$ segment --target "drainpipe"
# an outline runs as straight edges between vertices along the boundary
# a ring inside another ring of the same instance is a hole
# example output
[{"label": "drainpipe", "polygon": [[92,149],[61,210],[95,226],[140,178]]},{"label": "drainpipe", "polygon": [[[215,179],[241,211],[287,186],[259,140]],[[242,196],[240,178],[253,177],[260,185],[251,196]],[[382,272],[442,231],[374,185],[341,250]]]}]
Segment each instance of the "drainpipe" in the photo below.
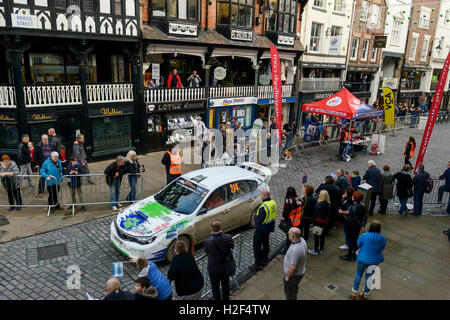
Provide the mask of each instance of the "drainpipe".
[{"label": "drainpipe", "polygon": [[353,1],[352,10],[351,22],[351,26],[349,36],[347,47],[347,52],[346,56],[345,69],[343,75],[343,82],[345,82],[348,68],[349,55],[351,52],[351,42],[352,38],[353,28],[354,23],[353,22],[354,18],[355,8],[356,1]]},{"label": "drainpipe", "polygon": [[413,4],[411,3],[410,15],[411,19],[408,23],[407,36],[405,46],[405,52],[401,67],[400,76],[397,92],[397,102],[400,106],[401,89],[401,85],[402,77],[404,70],[405,63],[407,58],[407,50],[409,42],[410,32],[410,27],[412,18],[413,10]]}]

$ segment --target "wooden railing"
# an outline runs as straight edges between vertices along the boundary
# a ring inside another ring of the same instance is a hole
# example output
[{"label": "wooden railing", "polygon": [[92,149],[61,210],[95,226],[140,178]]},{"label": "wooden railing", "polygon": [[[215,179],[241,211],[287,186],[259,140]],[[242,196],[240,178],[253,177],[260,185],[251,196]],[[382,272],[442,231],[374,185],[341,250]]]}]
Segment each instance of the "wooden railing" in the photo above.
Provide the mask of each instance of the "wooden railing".
[{"label": "wooden railing", "polygon": [[7,108],[15,108],[16,106],[15,92],[15,88],[12,86],[0,86],[0,107]]},{"label": "wooden railing", "polygon": [[133,101],[133,84],[127,83],[113,83],[111,84],[87,84],[86,87],[87,95],[87,99],[88,103],[118,102],[125,101]]},{"label": "wooden railing", "polygon": [[[273,89],[271,85],[267,85],[269,86],[258,86],[258,99],[269,99],[273,98]],[[282,97],[291,97],[292,95],[292,90],[293,86],[291,85],[283,85],[282,88]]]},{"label": "wooden railing", "polygon": [[255,96],[255,93],[254,86],[222,86],[220,87],[210,87],[210,98],[236,97]]},{"label": "wooden railing", "polygon": [[40,107],[44,106],[65,105],[77,105],[82,104],[81,95],[81,86],[75,84],[67,85],[64,84],[60,85],[30,85],[24,86],[25,104],[28,107]]},{"label": "wooden railing", "polygon": [[301,91],[331,91],[338,90],[342,89],[343,84],[341,79],[339,78],[315,78],[311,79],[304,79],[300,80],[300,84],[299,89]]},{"label": "wooden railing", "polygon": [[172,102],[181,101],[200,100],[205,99],[205,87],[200,87],[192,88],[174,88],[173,89],[167,88],[160,88],[146,89],[144,95],[144,99],[146,103]]}]

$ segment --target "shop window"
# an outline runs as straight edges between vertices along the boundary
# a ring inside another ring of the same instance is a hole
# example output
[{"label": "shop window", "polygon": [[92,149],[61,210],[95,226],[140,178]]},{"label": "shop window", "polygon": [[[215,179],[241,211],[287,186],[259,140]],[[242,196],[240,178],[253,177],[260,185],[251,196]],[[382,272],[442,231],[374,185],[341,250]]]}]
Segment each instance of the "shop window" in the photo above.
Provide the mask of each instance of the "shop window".
[{"label": "shop window", "polygon": [[17,125],[15,124],[0,123],[0,149],[17,149],[18,143],[19,145],[18,130]]},{"label": "shop window", "polygon": [[69,83],[79,83],[79,68],[78,63],[74,57],[60,53],[30,53],[29,56],[31,80],[33,84]]},{"label": "shop window", "polygon": [[112,82],[117,83],[121,83],[125,82],[125,66],[124,57],[121,55],[112,55],[111,57],[112,77]]},{"label": "shop window", "polygon": [[157,17],[166,17],[166,11],[169,18],[174,18],[182,20],[193,20],[197,21],[199,17],[199,0],[154,0],[151,2],[152,6],[152,16]]},{"label": "shop window", "polygon": [[93,137],[93,144],[94,152],[97,152],[121,148],[131,148],[131,134],[132,130],[131,125],[131,116],[119,116],[117,117],[109,117],[92,119]]},{"label": "shop window", "polygon": [[42,134],[47,134],[49,128],[56,128],[56,122],[42,122],[40,123],[35,123],[31,125],[30,126],[31,135],[30,136],[30,141],[31,141],[36,145],[39,141],[40,143]]},{"label": "shop window", "polygon": [[90,55],[89,55],[87,59],[86,72],[86,82],[93,82],[93,83],[97,82],[97,72],[96,55],[94,54]]},{"label": "shop window", "polygon": [[252,28],[253,14],[253,0],[230,0],[226,1],[220,0],[222,1],[218,1],[217,12],[217,24],[229,25],[233,25],[248,28]]},{"label": "shop window", "polygon": [[[272,15],[269,20],[269,22],[266,27],[267,31],[275,31],[287,33],[295,33],[296,22],[297,3],[296,1],[286,0],[270,0],[270,4],[274,10]],[[278,28],[276,27],[278,23]]]},{"label": "shop window", "polygon": [[163,132],[163,117],[160,115],[150,115],[148,118],[148,132]]}]

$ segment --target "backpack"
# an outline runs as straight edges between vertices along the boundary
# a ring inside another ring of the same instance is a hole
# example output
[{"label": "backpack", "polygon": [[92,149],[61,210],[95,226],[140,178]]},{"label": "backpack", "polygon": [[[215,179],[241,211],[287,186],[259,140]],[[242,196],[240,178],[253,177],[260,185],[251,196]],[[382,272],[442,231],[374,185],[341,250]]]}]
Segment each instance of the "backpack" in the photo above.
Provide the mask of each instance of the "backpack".
[{"label": "backpack", "polygon": [[429,178],[428,179],[425,184],[425,193],[430,194],[432,191],[434,187],[434,183],[431,177]]}]

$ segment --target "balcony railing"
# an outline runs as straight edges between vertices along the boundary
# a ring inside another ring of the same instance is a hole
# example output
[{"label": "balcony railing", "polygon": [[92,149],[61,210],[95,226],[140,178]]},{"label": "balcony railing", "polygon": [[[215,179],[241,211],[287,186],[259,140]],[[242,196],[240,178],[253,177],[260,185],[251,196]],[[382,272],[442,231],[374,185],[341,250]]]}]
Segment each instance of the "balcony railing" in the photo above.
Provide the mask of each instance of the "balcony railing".
[{"label": "balcony railing", "polygon": [[16,104],[15,93],[15,88],[12,86],[0,86],[0,107],[7,108],[15,108]]},{"label": "balcony railing", "polygon": [[436,90],[438,83],[439,82],[433,81],[432,80],[430,87],[430,91],[432,91]]},{"label": "balcony railing", "polygon": [[255,87],[253,86],[222,86],[220,87],[210,87],[210,98],[236,97],[255,96]]},{"label": "balcony railing", "polygon": [[44,106],[65,105],[75,105],[82,104],[81,95],[81,85],[66,85],[30,85],[24,86],[25,104],[28,107],[40,107]]},{"label": "balcony railing", "polygon": [[363,82],[346,82],[348,81],[344,82],[344,87],[345,87],[351,92],[366,92],[370,91],[371,83],[371,81]]},{"label": "balcony railing", "polygon": [[[258,86],[258,99],[269,99],[273,98],[273,89],[271,85],[267,85],[269,86]],[[292,85],[283,85],[282,88],[282,97],[291,97],[292,95]]]},{"label": "balcony railing", "polygon": [[301,91],[331,91],[338,90],[342,89],[343,83],[340,78],[315,78],[313,79],[304,79],[300,80],[300,84],[299,89]]},{"label": "balcony railing", "polygon": [[181,101],[200,100],[205,99],[205,87],[198,87],[196,88],[176,88],[171,89],[167,88],[162,88],[146,89],[144,95],[145,95],[144,99],[146,103],[172,102]]},{"label": "balcony railing", "polygon": [[408,90],[416,90],[420,89],[420,80],[408,80],[402,79],[401,84],[401,89]]},{"label": "balcony railing", "polygon": [[129,101],[133,101],[133,85],[129,83],[119,83],[115,84],[87,84],[86,87],[87,95],[87,99],[88,103],[95,103],[114,102]]}]

